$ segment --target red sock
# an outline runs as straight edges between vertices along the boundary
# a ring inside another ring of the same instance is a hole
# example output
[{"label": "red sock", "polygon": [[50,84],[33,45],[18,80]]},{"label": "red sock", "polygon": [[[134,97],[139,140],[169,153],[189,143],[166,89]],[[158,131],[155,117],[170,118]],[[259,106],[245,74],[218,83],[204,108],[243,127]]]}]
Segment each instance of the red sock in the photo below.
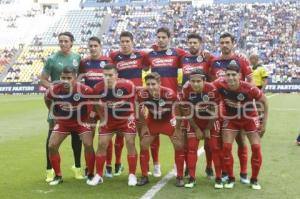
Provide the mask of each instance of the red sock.
[{"label": "red sock", "polygon": [[127,155],[127,159],[129,168],[129,174],[134,174],[134,176],[136,172],[137,160],[137,155]]},{"label": "red sock", "polygon": [[215,137],[211,137],[209,141],[209,143],[212,155],[213,162],[215,170],[216,176],[216,178],[221,178],[222,172],[222,151],[220,142],[219,138]]},{"label": "red sock", "polygon": [[186,168],[188,168],[188,146],[187,142],[184,146],[185,160]]},{"label": "red sock", "polygon": [[260,144],[253,144],[252,146],[251,144],[252,154],[251,161],[252,171],[252,175],[251,179],[257,180],[257,177],[259,173],[262,162],[262,157],[261,148]]},{"label": "red sock", "polygon": [[89,175],[93,175],[94,173],[95,157],[95,153],[93,152],[86,152],[85,155],[85,159],[87,167],[87,171],[88,169],[87,174]]},{"label": "red sock", "polygon": [[103,169],[106,158],[106,155],[96,155],[96,171],[99,176],[103,176]]},{"label": "red sock", "polygon": [[206,162],[206,168],[212,168],[212,155],[211,150],[209,146],[209,140],[207,139],[205,139],[204,150],[205,148]]},{"label": "red sock", "polygon": [[54,169],[56,177],[57,176],[62,176],[60,165],[60,161],[61,161],[59,153],[55,154],[50,154],[49,157],[53,170]]},{"label": "red sock", "polygon": [[181,150],[175,150],[175,162],[177,170],[177,177],[183,177],[184,163],[184,159],[185,159],[184,155],[184,151],[183,149]]},{"label": "red sock", "polygon": [[228,143],[224,143],[223,146],[224,163],[224,165],[228,174],[229,177],[234,177],[233,169],[233,165],[234,161],[233,163],[232,148],[232,144]]},{"label": "red sock", "polygon": [[153,164],[159,164],[159,153],[160,143],[160,139],[159,135],[157,135],[151,144],[151,153],[153,161]]},{"label": "red sock", "polygon": [[245,146],[238,147],[238,155],[240,163],[240,173],[245,174],[247,174],[247,167],[248,153],[248,149],[247,145],[243,145]]},{"label": "red sock", "polygon": [[149,150],[141,150],[140,153],[140,165],[142,173],[142,176],[148,176],[148,166],[150,157],[149,156]]},{"label": "red sock", "polygon": [[114,144],[115,152],[116,161],[115,163],[117,164],[121,164],[121,159],[122,151],[124,143],[124,136],[122,135],[117,135],[115,139],[115,146]]},{"label": "red sock", "polygon": [[110,141],[107,148],[106,155],[106,166],[111,166],[112,160],[112,155],[113,147],[113,143],[111,139]]},{"label": "red sock", "polygon": [[196,169],[196,165],[198,157],[197,158],[197,153],[199,142],[196,137],[190,137],[192,138],[188,138],[188,165],[189,173],[190,177],[196,178],[195,177]]}]

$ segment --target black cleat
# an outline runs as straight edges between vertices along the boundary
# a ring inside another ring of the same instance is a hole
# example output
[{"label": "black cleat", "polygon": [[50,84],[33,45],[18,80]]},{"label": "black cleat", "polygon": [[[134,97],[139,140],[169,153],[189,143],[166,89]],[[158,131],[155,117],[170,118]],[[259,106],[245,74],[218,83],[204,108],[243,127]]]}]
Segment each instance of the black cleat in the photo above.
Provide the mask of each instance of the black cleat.
[{"label": "black cleat", "polygon": [[184,183],[185,185],[183,178],[184,177],[177,177],[176,180],[176,185],[175,183],[176,187],[184,187]]},{"label": "black cleat", "polygon": [[141,179],[139,179],[136,185],[137,186],[143,186],[149,183],[149,181],[148,176],[142,176]]}]

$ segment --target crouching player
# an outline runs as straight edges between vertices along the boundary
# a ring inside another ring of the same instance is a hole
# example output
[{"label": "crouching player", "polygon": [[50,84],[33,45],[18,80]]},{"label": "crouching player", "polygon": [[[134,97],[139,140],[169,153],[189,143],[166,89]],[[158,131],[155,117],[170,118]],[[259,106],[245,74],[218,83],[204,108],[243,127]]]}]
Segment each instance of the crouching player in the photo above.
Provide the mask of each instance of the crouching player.
[{"label": "crouching player", "polygon": [[189,123],[189,127],[187,133],[187,143],[188,155],[187,155],[189,175],[190,177],[189,182],[184,187],[190,188],[194,187],[195,183],[195,178],[197,158],[197,152],[200,138],[206,137],[208,141],[209,147],[212,153],[212,157],[215,168],[216,174],[216,181],[215,188],[223,188],[221,181],[221,163],[222,159],[221,154],[221,140],[219,124],[217,118],[218,112],[217,114],[218,109],[219,95],[215,87],[210,83],[206,82],[205,74],[202,69],[193,69],[190,73],[189,77],[189,81],[184,85],[182,90],[181,109],[182,114],[187,117]]},{"label": "crouching player", "polygon": [[[149,183],[148,174],[149,153],[149,149],[150,145],[153,141],[157,135],[162,134],[169,136],[174,148],[175,154],[175,161],[177,172],[176,186],[180,187],[184,187],[183,174],[184,158],[183,137],[180,130],[180,126],[177,124],[175,116],[177,115],[177,111],[178,109],[176,105],[177,99],[175,92],[170,89],[160,86],[160,75],[156,71],[145,76],[146,88],[143,88],[137,91],[137,106],[140,110],[141,114],[139,116],[141,121],[145,121],[146,125],[143,125],[141,132],[141,141],[140,162],[142,173],[142,178],[138,182],[137,186],[142,186]],[[146,118],[144,118],[143,109],[144,108],[148,109],[148,114]]]},{"label": "crouching player", "polygon": [[103,69],[104,80],[95,85],[94,90],[94,95],[99,98],[99,103],[95,106],[101,121],[99,132],[98,148],[96,154],[96,175],[92,180],[88,180],[86,184],[93,186],[103,182],[103,169],[106,158],[106,151],[114,133],[119,133],[124,135],[127,149],[127,157],[129,168],[128,186],[135,186],[137,182],[136,176],[135,176],[137,160],[137,155],[135,145],[136,129],[134,111],[135,88],[132,82],[128,80],[118,78],[118,73],[115,65],[111,64],[106,64]]},{"label": "crouching player", "polygon": [[[240,67],[235,61],[231,61],[225,70],[225,78],[216,80],[214,84],[218,90],[221,96],[222,104],[224,104],[222,112],[223,122],[222,131],[223,145],[224,163],[229,175],[229,179],[224,186],[226,188],[234,188],[235,179],[233,169],[232,144],[236,136],[241,133],[246,135],[251,145],[252,153],[251,161],[252,171],[252,176],[250,182],[252,189],[261,189],[261,187],[258,183],[258,176],[262,162],[260,138],[264,134],[268,115],[268,106],[266,97],[258,88],[246,82],[240,80]],[[254,100],[262,106],[265,114],[259,131],[258,132],[259,122],[258,114],[253,101]]]},{"label": "crouching player", "polygon": [[72,67],[66,66],[63,70],[60,79],[62,82],[50,87],[45,94],[45,102],[49,110],[54,113],[55,125],[48,145],[50,161],[55,172],[55,178],[48,184],[55,185],[62,183],[62,174],[60,166],[60,155],[58,151],[61,144],[64,140],[71,132],[75,132],[79,134],[85,149],[85,157],[89,179],[93,176],[95,157],[93,146],[93,137],[89,126],[86,122],[88,118],[88,98],[83,97],[93,93],[93,89],[80,83],[76,82],[76,70]]}]

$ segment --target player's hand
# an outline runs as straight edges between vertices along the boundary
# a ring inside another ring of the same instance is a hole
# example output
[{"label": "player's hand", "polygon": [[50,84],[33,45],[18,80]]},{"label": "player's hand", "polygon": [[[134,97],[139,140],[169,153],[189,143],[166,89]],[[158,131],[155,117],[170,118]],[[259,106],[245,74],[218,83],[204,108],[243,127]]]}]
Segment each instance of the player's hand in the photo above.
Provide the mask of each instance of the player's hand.
[{"label": "player's hand", "polygon": [[141,133],[140,137],[142,138],[143,137],[146,135],[150,135],[150,132],[146,124],[141,127],[141,131],[140,131]]},{"label": "player's hand", "polygon": [[262,125],[259,132],[260,137],[262,138],[265,132],[266,127],[264,126],[266,125]]},{"label": "player's hand", "polygon": [[199,139],[203,138],[203,134],[204,135],[200,128],[196,128],[195,130],[196,138]]},{"label": "player's hand", "polygon": [[210,139],[211,135],[210,137],[210,130],[209,129],[205,129],[204,132],[204,134],[205,138]]},{"label": "player's hand", "polygon": [[181,139],[179,138],[181,138],[183,134],[182,133],[182,129],[180,128],[175,128],[174,137]]}]

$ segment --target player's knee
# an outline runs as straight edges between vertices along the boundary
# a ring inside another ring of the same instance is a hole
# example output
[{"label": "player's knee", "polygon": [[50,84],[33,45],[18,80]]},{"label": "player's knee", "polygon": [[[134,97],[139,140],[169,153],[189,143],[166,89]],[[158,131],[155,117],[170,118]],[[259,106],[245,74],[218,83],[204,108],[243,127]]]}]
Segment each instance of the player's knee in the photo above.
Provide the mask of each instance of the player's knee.
[{"label": "player's knee", "polygon": [[50,151],[57,151],[58,149],[58,144],[55,143],[50,141],[48,145],[49,152]]}]

